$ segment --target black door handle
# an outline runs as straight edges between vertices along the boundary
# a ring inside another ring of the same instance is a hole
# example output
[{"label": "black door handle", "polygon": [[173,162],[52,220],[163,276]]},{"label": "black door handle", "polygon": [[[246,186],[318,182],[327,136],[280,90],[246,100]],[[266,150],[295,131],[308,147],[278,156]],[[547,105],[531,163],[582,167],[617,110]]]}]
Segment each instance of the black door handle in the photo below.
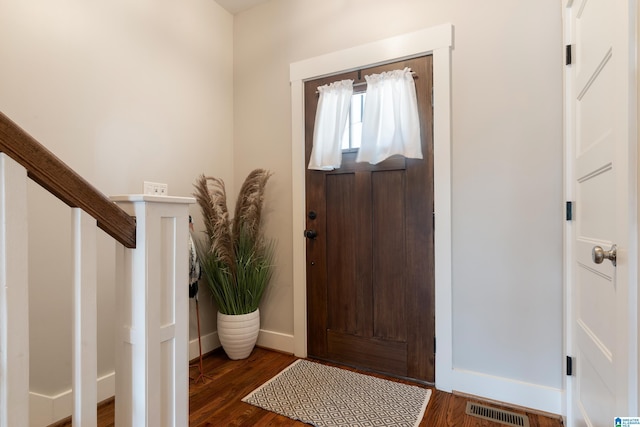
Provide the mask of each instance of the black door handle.
[{"label": "black door handle", "polygon": [[304,232],[304,236],[309,239],[315,239],[317,236],[317,232],[314,230],[305,230]]}]

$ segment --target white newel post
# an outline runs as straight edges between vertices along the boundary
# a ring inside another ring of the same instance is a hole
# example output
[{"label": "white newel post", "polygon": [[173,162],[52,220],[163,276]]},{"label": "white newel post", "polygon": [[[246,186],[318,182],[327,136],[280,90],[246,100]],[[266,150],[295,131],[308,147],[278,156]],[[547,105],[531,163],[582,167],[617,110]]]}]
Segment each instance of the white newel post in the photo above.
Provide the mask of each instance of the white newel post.
[{"label": "white newel post", "polygon": [[29,332],[28,287],[27,206],[27,174],[24,168],[3,153],[0,153],[0,427],[20,427],[29,425]]},{"label": "white newel post", "polygon": [[115,424],[119,427],[183,427],[188,425],[188,273],[188,206],[196,201],[191,197],[164,197],[143,195],[113,196],[110,198],[129,214],[136,217],[136,249],[127,249],[117,244],[116,262],[117,266],[116,305],[118,326],[116,336],[116,413]]}]

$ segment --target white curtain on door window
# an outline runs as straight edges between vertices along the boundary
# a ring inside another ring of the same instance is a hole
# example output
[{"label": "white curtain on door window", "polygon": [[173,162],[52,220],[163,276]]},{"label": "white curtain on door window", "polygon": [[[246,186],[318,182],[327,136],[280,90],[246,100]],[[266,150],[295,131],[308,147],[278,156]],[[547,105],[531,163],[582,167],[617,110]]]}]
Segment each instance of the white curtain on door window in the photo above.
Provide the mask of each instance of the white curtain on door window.
[{"label": "white curtain on door window", "polygon": [[398,70],[365,76],[367,83],[366,101],[364,108],[362,124],[362,140],[356,161],[376,164],[393,155],[399,154],[409,158],[422,159],[420,128],[415,87],[412,74],[408,67],[403,70]]},{"label": "white curtain on door window", "polygon": [[308,169],[325,170],[332,170],[340,167],[342,158],[341,143],[347,120],[353,88],[353,80],[344,80],[318,87],[319,99],[316,114],[312,149]]}]

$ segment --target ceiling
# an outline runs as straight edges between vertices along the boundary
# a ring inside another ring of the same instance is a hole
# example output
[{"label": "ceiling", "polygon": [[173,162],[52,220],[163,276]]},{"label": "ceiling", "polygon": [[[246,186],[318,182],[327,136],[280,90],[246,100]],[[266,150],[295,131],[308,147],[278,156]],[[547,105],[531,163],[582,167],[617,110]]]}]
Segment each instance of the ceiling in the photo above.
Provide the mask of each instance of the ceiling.
[{"label": "ceiling", "polygon": [[268,1],[269,0],[216,0],[216,2],[229,12],[235,14],[249,9],[261,3]]}]

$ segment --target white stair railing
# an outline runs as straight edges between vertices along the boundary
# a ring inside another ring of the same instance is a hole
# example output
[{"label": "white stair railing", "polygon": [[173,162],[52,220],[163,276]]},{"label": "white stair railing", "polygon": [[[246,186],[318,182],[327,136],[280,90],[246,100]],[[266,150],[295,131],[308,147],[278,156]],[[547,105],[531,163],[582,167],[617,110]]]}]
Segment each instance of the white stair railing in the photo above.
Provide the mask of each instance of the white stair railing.
[{"label": "white stair railing", "polygon": [[[120,242],[116,246],[116,331],[116,426],[121,427],[182,427],[188,425],[188,294],[186,287],[188,276],[188,205],[195,202],[192,198],[145,196],[114,196],[115,202],[136,219],[136,248],[125,248]],[[29,337],[27,215],[27,169],[0,151],[0,427],[29,427]],[[80,208],[72,208],[72,233],[74,292],[73,351],[73,426],[91,427],[97,425],[97,314],[96,285],[97,279],[96,220]]]}]

